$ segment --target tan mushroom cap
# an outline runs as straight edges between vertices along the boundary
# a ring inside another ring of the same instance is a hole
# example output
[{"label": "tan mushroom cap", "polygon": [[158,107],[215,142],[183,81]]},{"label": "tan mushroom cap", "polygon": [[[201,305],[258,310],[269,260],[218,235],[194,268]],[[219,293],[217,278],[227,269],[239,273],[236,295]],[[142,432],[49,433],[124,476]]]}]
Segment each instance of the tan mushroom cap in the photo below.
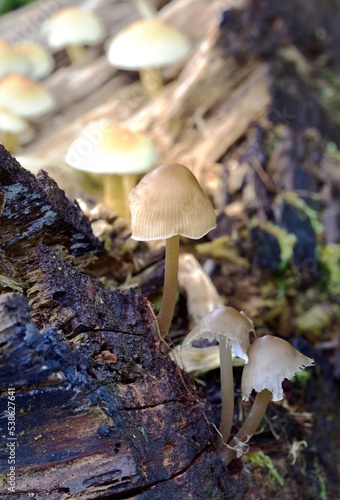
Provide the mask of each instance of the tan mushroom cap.
[{"label": "tan mushroom cap", "polygon": [[134,174],[138,174],[146,172],[158,160],[158,151],[152,141],[145,134],[127,129],[111,123],[106,120],[99,120],[90,123],[82,132],[80,136],[71,145],[67,153],[66,160],[67,164],[77,169],[99,174],[113,174],[117,175]]},{"label": "tan mushroom cap", "polygon": [[110,43],[108,47],[108,57],[109,61],[112,65],[122,69],[136,70],[147,68],[161,67],[173,63],[186,56],[190,49],[190,45],[187,39],[178,31],[168,26],[156,18],[149,18],[136,21],[128,26],[116,35]]},{"label": "tan mushroom cap", "polygon": [[42,33],[47,39],[49,46],[56,49],[64,48],[69,45],[94,45],[98,43],[103,39],[105,31],[102,23],[98,17],[92,12],[83,10],[76,7],[66,7],[53,15],[42,24]]},{"label": "tan mushroom cap", "polygon": [[177,163],[172,163],[159,166],[144,177],[132,191],[129,196],[131,215],[132,238],[137,240],[144,241],[168,238],[175,235],[179,235],[198,240],[216,226],[216,216],[208,197],[189,168]]},{"label": "tan mushroom cap", "polygon": [[30,67],[29,61],[21,54],[16,53],[13,47],[6,40],[0,39],[0,78],[7,74],[12,73],[17,73],[26,75],[29,73]]},{"label": "tan mushroom cap", "polygon": [[201,338],[211,341],[215,339],[221,342],[225,341],[227,345],[230,342],[232,349],[237,356],[244,359],[245,363],[248,363],[248,357],[247,352],[250,346],[249,333],[254,331],[254,326],[252,321],[243,313],[231,307],[221,307],[203,316],[199,322],[191,331],[185,339],[181,348],[186,348],[195,341]]},{"label": "tan mushroom cap", "polygon": [[288,342],[280,338],[267,335],[254,341],[248,350],[249,362],[243,370],[241,385],[243,399],[248,400],[252,390],[260,392],[266,389],[272,393],[272,401],[278,401],[283,399],[283,394],[282,383],[284,379],[290,379],[299,371],[306,367],[313,365],[314,361],[310,358],[304,355],[291,346]]},{"label": "tan mushroom cap", "polygon": [[16,74],[9,74],[0,80],[0,106],[5,107],[19,116],[30,118],[37,117],[51,110],[54,106],[54,98],[42,85],[37,82],[32,81],[24,76]]},{"label": "tan mushroom cap", "polygon": [[33,79],[39,79],[43,78],[48,75],[53,71],[54,65],[54,60],[50,52],[44,47],[36,42],[24,42],[14,46],[14,50],[18,53],[25,57],[28,61],[30,65],[29,76]]}]

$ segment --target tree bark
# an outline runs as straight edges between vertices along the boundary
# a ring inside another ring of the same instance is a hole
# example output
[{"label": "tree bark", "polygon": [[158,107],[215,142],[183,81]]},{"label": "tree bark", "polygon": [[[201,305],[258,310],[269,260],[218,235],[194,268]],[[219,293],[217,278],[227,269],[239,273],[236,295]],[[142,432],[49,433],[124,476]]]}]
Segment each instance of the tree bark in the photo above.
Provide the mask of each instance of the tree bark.
[{"label": "tree bark", "polygon": [[154,337],[153,328],[154,317],[147,301],[139,292],[131,289],[121,292],[107,290],[83,272],[84,267],[101,249],[78,205],[70,202],[47,175],[42,172],[36,177],[23,169],[1,146],[0,151],[1,210],[0,345],[0,412],[6,412],[8,401],[8,387],[15,390],[16,429],[15,466],[15,493],[9,491],[9,457],[7,419],[2,419],[2,445],[0,455],[2,479],[1,498],[26,498],[29,492],[37,498],[65,499],[72,498],[119,498],[178,499],[235,498],[236,490],[226,469],[220,461],[212,443],[213,435],[189,377],[169,359],[167,345]]}]

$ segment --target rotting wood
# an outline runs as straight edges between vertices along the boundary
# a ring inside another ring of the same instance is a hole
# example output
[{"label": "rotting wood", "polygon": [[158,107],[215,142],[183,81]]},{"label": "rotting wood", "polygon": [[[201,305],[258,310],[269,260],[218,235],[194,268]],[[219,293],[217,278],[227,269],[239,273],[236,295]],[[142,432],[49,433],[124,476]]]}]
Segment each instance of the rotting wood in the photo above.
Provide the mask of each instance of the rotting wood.
[{"label": "rotting wood", "polygon": [[[26,498],[29,493],[39,500],[47,496],[54,499],[83,498],[169,498],[176,499],[235,498],[235,487],[212,445],[213,437],[189,377],[170,360],[166,345],[154,337],[154,318],[149,305],[140,293],[131,289],[121,292],[107,290],[77,269],[77,260],[98,249],[96,241],[88,230],[87,222],[71,203],[65,211],[67,201],[54,184],[42,173],[39,180],[25,170],[1,147],[0,168],[1,193],[5,202],[0,221],[5,230],[1,242],[4,257],[10,260],[25,284],[25,293],[12,292],[0,294],[0,365],[1,409],[7,400],[7,387],[14,387],[16,395],[16,419],[18,443],[16,450],[16,494],[8,493],[5,481],[0,492],[3,499]],[[0,453],[1,469],[6,478],[6,447],[2,447]]]}]

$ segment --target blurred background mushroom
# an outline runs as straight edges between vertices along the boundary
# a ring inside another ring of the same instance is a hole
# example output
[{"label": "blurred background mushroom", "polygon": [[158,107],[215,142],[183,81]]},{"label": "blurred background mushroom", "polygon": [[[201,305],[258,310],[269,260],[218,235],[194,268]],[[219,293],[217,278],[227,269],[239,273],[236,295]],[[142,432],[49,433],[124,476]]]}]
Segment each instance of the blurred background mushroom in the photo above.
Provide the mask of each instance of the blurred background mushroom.
[{"label": "blurred background mushroom", "polygon": [[139,175],[148,171],[157,161],[159,154],[157,148],[149,138],[143,133],[129,130],[106,120],[91,122],[71,145],[66,156],[66,163],[74,168],[95,174],[104,176],[103,185],[104,194],[103,199],[106,206],[122,217],[129,221],[130,215],[128,196],[130,192],[136,184]]},{"label": "blurred background mushroom", "polygon": [[183,59],[187,56],[191,48],[190,44],[186,37],[180,32],[168,26],[156,17],[138,20],[126,27],[115,36],[108,45],[107,50],[107,54],[110,64],[120,69],[139,71],[142,84],[150,96],[154,95],[163,87],[163,81],[159,69],[160,68]]},{"label": "blurred background mushroom", "polygon": [[47,19],[41,26],[41,33],[47,40],[48,45],[53,49],[65,49],[72,63],[84,61],[86,54],[84,47],[87,45],[94,45],[98,44],[103,40],[105,33],[104,27],[101,21],[93,12],[84,10],[76,7],[65,7]]},{"label": "blurred background mushroom", "polygon": [[30,64],[26,57],[21,54],[16,52],[14,48],[10,43],[3,39],[0,39],[0,78],[10,73],[15,73],[24,75],[28,75],[30,71]]},{"label": "blurred background mushroom", "polygon": [[36,80],[42,79],[48,75],[53,71],[54,67],[54,59],[52,55],[49,50],[39,43],[30,41],[31,42],[26,41],[26,42],[17,44],[13,47],[15,51],[25,57],[29,64],[29,68],[28,75],[31,79]]}]

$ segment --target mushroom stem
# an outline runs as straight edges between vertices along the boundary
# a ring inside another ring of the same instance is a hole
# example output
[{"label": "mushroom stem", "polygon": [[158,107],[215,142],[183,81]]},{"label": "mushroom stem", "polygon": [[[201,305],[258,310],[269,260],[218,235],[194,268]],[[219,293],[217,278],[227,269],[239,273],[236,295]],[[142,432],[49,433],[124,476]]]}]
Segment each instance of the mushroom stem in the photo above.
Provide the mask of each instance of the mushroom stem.
[{"label": "mushroom stem", "polygon": [[146,68],[140,70],[140,77],[142,85],[146,91],[150,98],[151,97],[155,96],[160,89],[164,86],[163,80],[160,74],[160,71],[156,68]]},{"label": "mushroom stem", "polygon": [[250,412],[240,430],[227,446],[220,450],[220,459],[227,465],[237,457],[237,449],[240,450],[240,443],[246,443],[255,432],[260,424],[263,417],[264,417],[268,404],[272,398],[272,394],[269,390],[265,389],[257,394]]},{"label": "mushroom stem", "polygon": [[105,175],[104,182],[104,204],[109,208],[116,213],[121,216],[124,212],[124,202],[122,194],[123,194],[122,176],[111,174],[107,174],[109,175]]},{"label": "mushroom stem", "polygon": [[80,62],[85,60],[85,51],[84,47],[80,45],[74,44],[75,45],[70,45],[66,47],[66,51],[71,63],[75,63]]},{"label": "mushroom stem", "polygon": [[221,394],[222,398],[221,418],[220,427],[220,434],[218,440],[218,449],[222,450],[227,442],[230,435],[233,420],[234,406],[234,389],[233,378],[232,361],[231,346],[229,340],[221,339],[219,343],[220,363]]},{"label": "mushroom stem", "polygon": [[10,132],[2,132],[4,133],[0,133],[0,141],[5,148],[12,154],[15,153],[19,145],[19,138],[18,134]]},{"label": "mushroom stem", "polygon": [[123,196],[124,197],[123,202],[124,206],[123,207],[122,215],[126,221],[130,221],[130,206],[128,196],[129,194],[133,189],[136,185],[138,180],[138,175],[136,174],[126,174],[122,176],[122,180]]},{"label": "mushroom stem", "polygon": [[157,319],[162,339],[164,339],[169,332],[174,312],[177,293],[178,270],[179,248],[179,235],[174,235],[166,240],[165,271],[163,292],[163,296],[160,310]]},{"label": "mushroom stem", "polygon": [[157,15],[157,11],[154,6],[152,2],[149,0],[134,0],[135,5],[139,12],[142,17],[147,18],[153,17]]}]

